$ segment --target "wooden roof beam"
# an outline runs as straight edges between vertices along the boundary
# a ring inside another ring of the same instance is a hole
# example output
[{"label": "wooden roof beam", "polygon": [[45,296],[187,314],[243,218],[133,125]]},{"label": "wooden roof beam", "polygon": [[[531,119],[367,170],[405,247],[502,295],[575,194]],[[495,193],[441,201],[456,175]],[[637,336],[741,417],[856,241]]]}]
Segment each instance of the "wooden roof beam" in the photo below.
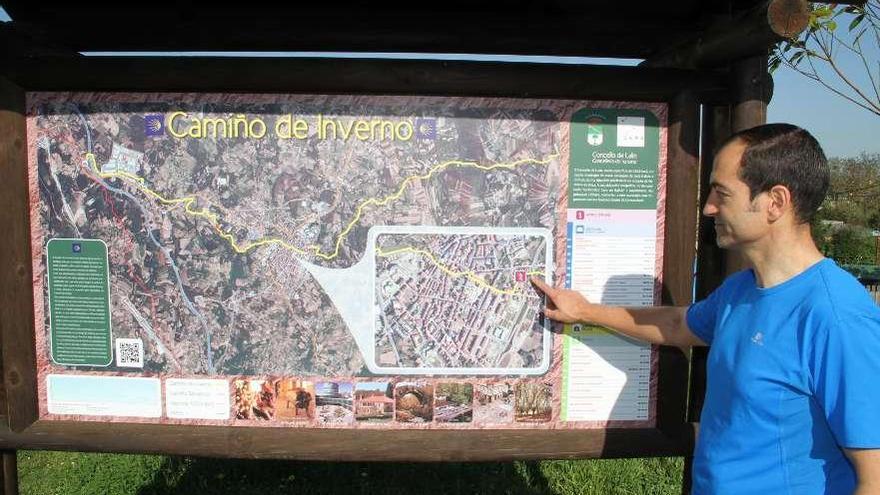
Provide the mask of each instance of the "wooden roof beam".
[{"label": "wooden roof beam", "polygon": [[292,58],[158,57],[24,57],[7,59],[0,67],[0,73],[26,91],[143,91],[262,92],[330,94],[413,94],[463,96],[492,96],[526,98],[580,98],[646,101],[663,101],[685,88],[689,88],[706,100],[728,100],[729,91],[727,78],[717,73],[633,67],[544,64],[517,64],[498,62]]},{"label": "wooden roof beam", "polygon": [[[404,13],[396,16],[362,18],[319,15],[303,15],[294,19],[278,18],[249,19],[250,24],[232,19],[194,20],[170,23],[156,23],[143,19],[131,22],[114,22],[98,15],[88,24],[66,23],[41,23],[13,20],[6,29],[38,37],[34,41],[37,45],[63,48],[70,52],[136,52],[140,51],[251,52],[270,51],[456,53],[523,55],[588,56],[643,59],[668,42],[670,30],[685,35],[698,33],[701,27],[689,22],[673,20],[663,23],[652,20],[604,21],[588,16],[567,16],[535,15],[529,18],[508,14],[500,14],[489,19],[463,17],[450,13],[426,18]],[[630,32],[640,33],[636,36],[621,35]]]},{"label": "wooden roof beam", "polygon": [[742,58],[766,52],[769,47],[783,39],[795,37],[809,25],[810,11],[809,1],[803,0],[768,0],[759,6],[731,19],[712,26],[702,36],[688,40],[647,58],[643,65],[652,67],[703,68],[717,67]]},{"label": "wooden roof beam", "polygon": [[53,42],[42,28],[33,26],[24,27],[20,23],[8,22],[0,22],[0,64],[7,58],[16,57],[62,56],[80,56],[77,52]]}]

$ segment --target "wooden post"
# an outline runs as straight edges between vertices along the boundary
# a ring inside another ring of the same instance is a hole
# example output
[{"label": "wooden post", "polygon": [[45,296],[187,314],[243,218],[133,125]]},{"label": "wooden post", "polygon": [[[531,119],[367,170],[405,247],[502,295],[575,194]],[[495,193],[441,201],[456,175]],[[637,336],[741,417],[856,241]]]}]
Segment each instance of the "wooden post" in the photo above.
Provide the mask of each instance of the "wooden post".
[{"label": "wooden post", "polygon": [[[716,243],[714,224],[711,219],[701,215],[698,239],[697,274],[695,292],[696,300],[702,300],[721,284],[725,275],[725,253]],[[709,193],[709,180],[715,156],[722,142],[731,135],[731,106],[705,106],[703,124],[700,189],[700,206],[704,205]],[[688,407],[688,421],[699,422],[706,386],[705,368],[708,348],[693,348],[691,354],[691,374]]]},{"label": "wooden post", "polygon": [[773,91],[773,82],[767,70],[768,56],[764,54],[740,60],[734,63],[732,73],[734,80],[733,88],[735,101],[732,118],[732,131],[735,132],[766,123],[767,107]]},{"label": "wooden post", "polygon": [[15,450],[4,450],[0,452],[2,455],[2,471],[0,471],[2,477],[3,495],[16,495],[19,493],[18,486],[17,459],[17,455]]},{"label": "wooden post", "polygon": [[[693,268],[697,253],[697,231],[699,208],[698,186],[700,177],[699,148],[699,105],[691,92],[683,91],[674,97],[670,104],[669,117],[668,158],[667,184],[676,184],[675,194],[667,193],[665,221],[667,233],[677,232],[675,239],[667,239],[664,272],[664,304],[682,306],[690,304],[693,290]],[[683,382],[674,390],[658,389],[658,426],[662,430],[666,421],[680,425],[688,422],[687,388]],[[683,473],[683,493],[689,493],[691,484],[691,466],[694,436],[693,429],[689,427],[688,436],[689,446]],[[660,359],[688,361],[681,349],[664,346],[660,348]],[[664,404],[685,405],[684,409],[673,411],[664,411]],[[677,253],[673,260],[672,252]]]},{"label": "wooden post", "polygon": [[880,234],[875,233],[874,237],[875,241],[875,259],[874,264],[876,265],[880,265]]},{"label": "wooden post", "polygon": [[[723,281],[725,273],[724,254],[716,242],[713,222],[701,214],[699,218],[697,263],[697,271],[695,283],[695,299],[701,300],[708,296]],[[709,193],[708,185],[714,159],[720,145],[731,133],[731,107],[726,105],[718,106],[705,105],[703,109],[702,148],[700,168],[699,207],[704,205]],[[705,396],[706,384],[706,363],[709,349],[705,347],[695,347],[691,350],[687,421],[698,426]],[[686,495],[690,494],[692,478],[692,466],[693,458],[689,456],[685,460],[685,470],[681,492]]]},{"label": "wooden post", "polygon": [[[703,138],[700,187],[700,206],[704,205],[709,193],[708,185],[714,159],[721,145],[732,133],[766,123],[766,111],[772,89],[772,80],[767,73],[767,56],[761,55],[735,62],[732,70],[735,104],[731,106],[705,106],[703,116]],[[725,276],[746,268],[745,260],[736,253],[722,250],[717,246],[713,223],[704,217],[700,219],[696,287],[696,300],[702,300],[721,284]],[[709,348],[693,348],[691,354],[691,369],[688,405],[688,420],[698,424],[705,396],[706,382],[706,362]],[[687,457],[682,493],[687,495],[690,491],[692,458]]]},{"label": "wooden post", "polygon": [[[765,54],[740,60],[734,63],[732,68],[734,99],[734,104],[731,119],[731,129],[733,133],[766,123],[767,113],[767,105],[772,94],[772,80],[767,71],[767,55]],[[727,251],[724,255],[725,263],[725,273],[729,275],[747,268],[747,264],[740,254]]]},{"label": "wooden post", "polygon": [[37,395],[33,308],[33,289],[27,172],[24,96],[22,89],[0,77],[0,183],[4,191],[0,195],[0,227],[3,233],[0,245],[0,294],[4,294],[4,300],[0,307],[0,343],[2,347],[3,383],[7,408],[4,412],[10,429],[21,431],[37,419]]},{"label": "wooden post", "polygon": [[670,192],[667,185],[666,218],[666,232],[676,232],[676,238],[667,240],[666,247],[669,251],[664,258],[668,262],[664,268],[665,303],[675,305],[686,305],[690,303],[693,286],[693,261],[696,255],[697,227],[699,207],[698,187],[699,179],[699,105],[692,92],[683,91],[672,99],[669,109],[668,163],[667,178],[668,184],[675,184],[676,190]]},{"label": "wooden post", "polygon": [[[714,159],[721,145],[732,133],[731,126],[732,107],[725,105],[704,107],[700,188],[700,206],[704,206],[709,194],[709,186]],[[700,219],[698,263],[696,286],[696,300],[705,299],[723,281],[725,273],[724,252],[717,244],[715,235],[714,222],[701,214]]]}]

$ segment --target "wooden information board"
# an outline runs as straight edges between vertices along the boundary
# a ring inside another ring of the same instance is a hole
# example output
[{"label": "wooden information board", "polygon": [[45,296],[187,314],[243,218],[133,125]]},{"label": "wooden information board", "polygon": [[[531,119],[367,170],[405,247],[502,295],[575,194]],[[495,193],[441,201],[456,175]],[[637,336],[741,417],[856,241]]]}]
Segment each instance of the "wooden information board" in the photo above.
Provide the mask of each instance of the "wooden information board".
[{"label": "wooden information board", "polygon": [[[225,90],[189,82],[120,80],[86,87],[73,69],[61,82],[3,84],[0,148],[3,212],[4,291],[12,294],[3,314],[2,342],[9,430],[0,434],[5,446],[251,457],[447,460],[684,454],[690,448],[691,430],[686,420],[687,358],[679,351],[628,341],[599,328],[554,325],[539,316],[540,299],[527,282],[532,276],[580,290],[593,300],[624,305],[688,304],[696,222],[696,105],[670,71],[535,67],[517,85],[501,82],[504,71],[523,72],[493,64],[352,63],[347,68],[313,62],[293,62],[344,81],[321,93],[304,74],[284,91],[256,93],[241,81],[229,80]],[[628,96],[634,77],[656,77],[655,91]]]}]

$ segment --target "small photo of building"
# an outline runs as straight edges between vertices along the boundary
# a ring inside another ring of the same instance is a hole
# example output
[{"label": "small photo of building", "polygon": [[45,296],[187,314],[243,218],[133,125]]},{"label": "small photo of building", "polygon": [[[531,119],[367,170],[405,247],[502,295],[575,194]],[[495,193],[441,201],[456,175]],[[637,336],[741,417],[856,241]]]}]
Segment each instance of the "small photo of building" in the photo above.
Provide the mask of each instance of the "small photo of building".
[{"label": "small photo of building", "polygon": [[389,382],[360,382],[355,384],[354,389],[354,411],[355,419],[360,422],[386,422],[392,420],[394,408],[393,389],[393,383]]},{"label": "small photo of building", "polygon": [[275,416],[277,420],[284,421],[308,421],[315,417],[315,390],[313,382],[289,378],[283,378],[275,381],[276,401],[276,409]]},{"label": "small photo of building", "polygon": [[349,382],[318,382],[315,388],[317,409],[316,414],[319,423],[330,424],[342,424],[354,422],[353,384]]},{"label": "small photo of building", "polygon": [[546,422],[551,420],[552,414],[552,388],[551,384],[538,381],[524,381],[517,382],[515,389],[515,421],[520,422]]},{"label": "small photo of building", "polygon": [[235,379],[232,383],[232,396],[233,418],[247,420],[272,420],[275,416],[275,390],[270,381],[261,379]]},{"label": "small photo of building", "polygon": [[434,415],[435,421],[439,423],[468,423],[472,421],[473,417],[473,385],[469,383],[438,383],[435,390]]},{"label": "small photo of building", "polygon": [[433,418],[433,385],[421,382],[403,382],[396,385],[395,390],[395,418],[397,422],[412,423],[420,423],[431,422]]},{"label": "small photo of building", "polygon": [[502,424],[511,423],[514,418],[514,388],[512,382],[502,381],[478,384],[475,387],[474,416],[474,422],[478,424]]}]

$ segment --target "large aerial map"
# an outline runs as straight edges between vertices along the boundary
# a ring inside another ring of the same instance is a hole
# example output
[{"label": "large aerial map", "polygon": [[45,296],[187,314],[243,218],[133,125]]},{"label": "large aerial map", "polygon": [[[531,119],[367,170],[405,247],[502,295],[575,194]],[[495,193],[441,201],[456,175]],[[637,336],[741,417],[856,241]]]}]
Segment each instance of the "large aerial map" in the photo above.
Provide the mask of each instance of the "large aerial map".
[{"label": "large aerial map", "polygon": [[[483,383],[490,378],[560,381],[562,343],[539,313],[542,301],[528,279],[565,280],[567,253],[571,122],[590,102],[472,98],[274,95],[32,93],[27,100],[38,350],[43,414],[87,419],[97,409],[97,416],[226,421],[222,410],[232,411],[228,421],[281,417],[319,424],[331,406],[346,418],[370,418],[369,425],[408,404],[394,393],[398,375],[408,379],[407,398],[420,390],[456,390],[454,405],[441,404],[471,420],[462,385],[435,383],[411,388],[415,375]],[[109,397],[88,397],[92,379],[102,378],[108,391],[116,383],[147,403],[156,389],[160,406],[124,409]],[[665,105],[604,104],[605,108],[620,108],[665,115]],[[659,157],[647,174],[656,196]],[[186,395],[204,398],[203,406],[178,400]],[[659,253],[650,251],[649,268],[659,265]],[[551,402],[559,405],[558,383]]]}]

